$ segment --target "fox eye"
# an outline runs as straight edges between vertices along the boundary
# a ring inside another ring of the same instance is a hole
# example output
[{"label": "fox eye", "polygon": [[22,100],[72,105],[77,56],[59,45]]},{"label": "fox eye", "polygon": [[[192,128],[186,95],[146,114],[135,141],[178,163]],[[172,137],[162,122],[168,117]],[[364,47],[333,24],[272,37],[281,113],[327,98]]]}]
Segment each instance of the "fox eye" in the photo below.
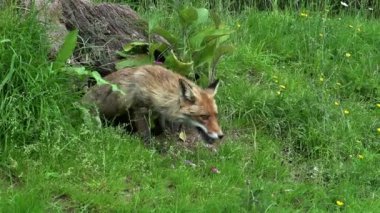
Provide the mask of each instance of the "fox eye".
[{"label": "fox eye", "polygon": [[210,116],[208,115],[200,115],[200,118],[203,120],[208,120]]}]

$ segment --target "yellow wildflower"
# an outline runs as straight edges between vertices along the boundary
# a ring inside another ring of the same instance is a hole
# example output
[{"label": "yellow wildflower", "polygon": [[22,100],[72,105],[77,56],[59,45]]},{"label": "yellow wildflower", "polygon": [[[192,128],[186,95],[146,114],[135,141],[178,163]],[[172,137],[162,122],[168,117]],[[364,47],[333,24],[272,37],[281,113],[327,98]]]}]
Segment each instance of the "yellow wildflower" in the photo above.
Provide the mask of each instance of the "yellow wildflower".
[{"label": "yellow wildflower", "polygon": [[306,12],[302,12],[301,11],[300,16],[304,17],[308,17],[308,14]]},{"label": "yellow wildflower", "polygon": [[360,154],[359,153],[358,157],[360,160],[364,159],[364,156]]},{"label": "yellow wildflower", "polygon": [[341,104],[337,101],[336,101],[333,103],[337,106],[339,106]]},{"label": "yellow wildflower", "polygon": [[344,112],[344,114],[348,115],[350,113],[349,110],[346,109],[342,112]]},{"label": "yellow wildflower", "polygon": [[351,54],[347,52],[346,54],[345,52],[345,56],[348,57],[346,58],[351,57]]},{"label": "yellow wildflower", "polygon": [[336,205],[337,205],[341,207],[345,204],[343,203],[345,202],[338,200],[336,201]]}]

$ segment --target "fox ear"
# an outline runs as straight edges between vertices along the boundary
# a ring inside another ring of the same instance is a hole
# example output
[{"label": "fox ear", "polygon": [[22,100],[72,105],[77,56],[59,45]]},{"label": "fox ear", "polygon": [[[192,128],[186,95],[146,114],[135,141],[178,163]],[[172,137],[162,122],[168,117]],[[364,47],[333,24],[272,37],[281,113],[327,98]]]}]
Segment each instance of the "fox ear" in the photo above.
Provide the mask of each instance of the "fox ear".
[{"label": "fox ear", "polygon": [[219,80],[217,79],[210,84],[209,85],[206,89],[208,91],[213,95],[214,95],[218,92],[217,91],[219,84]]},{"label": "fox ear", "polygon": [[195,102],[195,97],[192,90],[192,86],[187,82],[183,79],[180,78],[179,81],[180,88],[181,92],[181,96],[186,100],[191,102]]}]

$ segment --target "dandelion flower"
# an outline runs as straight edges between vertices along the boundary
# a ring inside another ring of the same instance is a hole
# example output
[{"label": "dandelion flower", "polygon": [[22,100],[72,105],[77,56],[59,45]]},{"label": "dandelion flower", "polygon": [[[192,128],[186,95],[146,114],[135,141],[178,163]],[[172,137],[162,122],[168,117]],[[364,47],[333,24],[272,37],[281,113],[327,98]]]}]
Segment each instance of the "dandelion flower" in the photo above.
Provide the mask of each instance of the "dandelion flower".
[{"label": "dandelion flower", "polygon": [[360,154],[356,157],[359,157],[357,158],[361,160],[364,159],[364,156]]},{"label": "dandelion flower", "polygon": [[333,103],[337,106],[339,106],[341,104],[337,101],[336,101]]},{"label": "dandelion flower", "polygon": [[344,114],[348,115],[350,113],[349,110],[346,109],[342,112],[344,112]]},{"label": "dandelion flower", "polygon": [[347,52],[346,54],[345,52],[345,57],[349,58],[350,56],[351,58],[351,54]]},{"label": "dandelion flower", "polygon": [[338,200],[336,201],[336,205],[337,205],[341,207],[345,204],[343,203],[345,202]]},{"label": "dandelion flower", "polygon": [[340,4],[345,7],[346,7],[350,6],[345,2],[341,1]]},{"label": "dandelion flower", "polygon": [[301,11],[300,16],[304,17],[308,17],[308,14],[306,12],[302,12]]}]

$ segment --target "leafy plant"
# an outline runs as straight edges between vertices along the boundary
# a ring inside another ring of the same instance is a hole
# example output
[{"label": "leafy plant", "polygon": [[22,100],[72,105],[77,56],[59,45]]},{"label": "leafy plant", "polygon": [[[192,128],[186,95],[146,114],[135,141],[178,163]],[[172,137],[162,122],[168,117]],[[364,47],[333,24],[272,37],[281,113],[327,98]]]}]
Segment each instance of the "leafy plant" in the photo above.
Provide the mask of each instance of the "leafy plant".
[{"label": "leafy plant", "polygon": [[[91,71],[82,66],[78,67],[73,67],[65,66],[66,61],[71,57],[75,49],[79,31],[76,29],[74,30],[69,32],[66,36],[64,42],[60,48],[57,54],[57,56],[54,62],[53,63],[53,69],[59,69],[61,68],[66,71],[72,73],[74,73],[80,76],[86,76],[95,79],[95,80],[99,86],[100,85],[108,84],[112,87],[112,91],[116,91],[120,92],[124,95],[124,91],[118,89],[117,85],[109,83],[104,79],[103,79],[99,73],[95,71]],[[0,43],[7,42],[6,38],[5,40],[0,41]],[[4,83],[0,84],[0,91],[1,89],[3,84]],[[6,77],[3,82],[8,79]]]},{"label": "leafy plant", "polygon": [[117,53],[123,58],[117,65],[118,69],[157,62],[155,63],[163,63],[164,66],[186,76],[200,80],[199,84],[205,84],[214,80],[216,75],[216,66],[222,56],[233,52],[234,48],[231,44],[226,44],[230,36],[234,31],[223,25],[219,16],[215,13],[205,8],[186,7],[178,12],[178,18],[180,25],[180,29],[178,34],[173,33],[161,27],[157,26],[151,21],[149,24],[149,32],[150,36],[158,35],[164,38],[168,42],[162,42],[150,41],[149,43],[141,42],[133,42],[125,45],[122,51]]},{"label": "leafy plant", "polygon": [[74,51],[76,45],[78,34],[78,29],[71,31],[66,35],[63,45],[60,48],[57,54],[57,56],[54,63],[53,62],[53,67],[54,69],[63,67],[66,62],[72,55]]}]

